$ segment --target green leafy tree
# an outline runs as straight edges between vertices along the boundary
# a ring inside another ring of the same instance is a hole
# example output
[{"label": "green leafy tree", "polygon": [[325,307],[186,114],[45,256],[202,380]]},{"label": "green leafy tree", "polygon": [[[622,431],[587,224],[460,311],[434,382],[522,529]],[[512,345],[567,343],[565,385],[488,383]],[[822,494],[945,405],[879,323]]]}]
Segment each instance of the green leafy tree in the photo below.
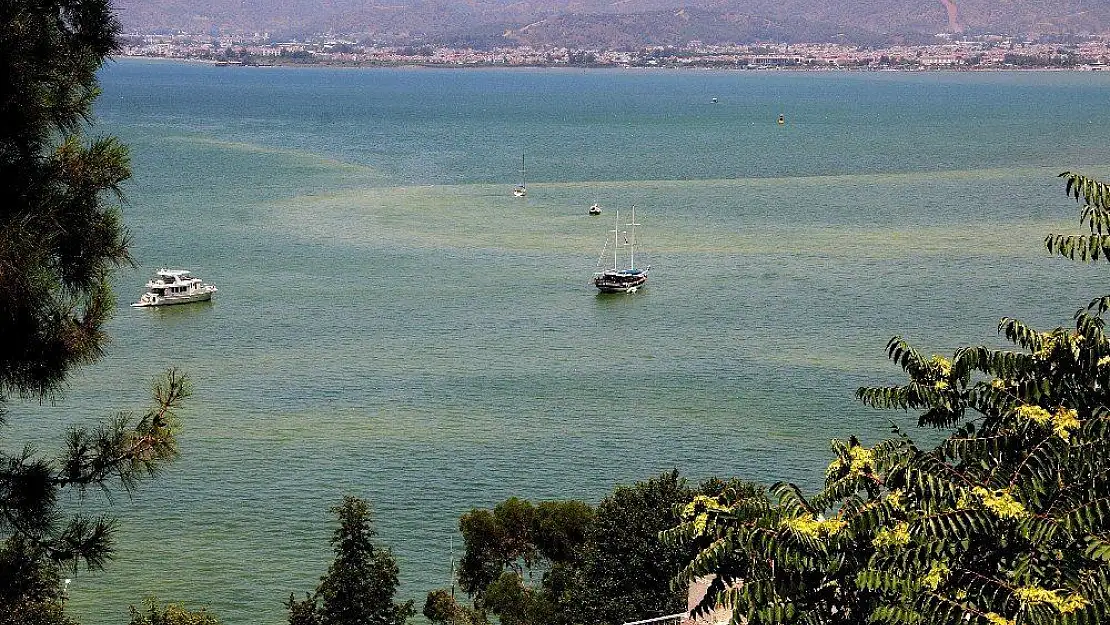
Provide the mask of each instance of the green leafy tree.
[{"label": "green leafy tree", "polygon": [[489,585],[497,581],[506,567],[520,576],[539,559],[539,551],[534,542],[533,533],[536,517],[535,507],[528,501],[513,497],[495,506],[493,510],[476,509],[462,516],[459,524],[466,546],[459,568],[459,582],[464,591],[473,595],[481,595]]},{"label": "green leafy tree", "polygon": [[528,501],[513,497],[488,510],[476,509],[461,516],[459,526],[464,539],[465,551],[458,570],[459,586],[474,599],[474,609],[457,606],[440,612],[449,615],[465,615],[483,619],[486,612],[495,614],[504,625],[518,625],[550,622],[555,608],[545,583],[554,575],[559,575],[575,557],[575,551],[584,540],[592,522],[593,511],[587,504],[577,501],[549,501],[534,505]]},{"label": "green leafy tree", "polygon": [[573,622],[616,624],[682,612],[686,606],[686,587],[671,587],[671,581],[690,558],[689,547],[661,542],[658,535],[677,523],[676,508],[689,500],[694,494],[676,470],[630,486],[620,486],[598,505],[591,531],[579,554],[582,583],[566,598],[566,609],[577,610]]},{"label": "green leafy tree", "polygon": [[291,595],[287,604],[290,625],[403,625],[414,613],[413,602],[395,603],[394,598],[398,584],[399,568],[390,550],[374,543],[375,533],[369,504],[357,497],[347,496],[340,505],[332,509],[340,522],[331,540],[335,554],[335,559],[323,577],[314,594],[299,602]]},{"label": "green leafy tree", "polygon": [[130,606],[131,619],[128,625],[219,625],[218,619],[203,608],[198,611],[189,611],[181,604],[170,603],[163,606],[159,605],[157,599],[151,598],[146,601],[143,610]]},{"label": "green leafy tree", "polygon": [[289,613],[288,618],[289,625],[319,625],[318,604],[315,598],[310,594],[306,594],[306,598],[300,601],[296,600],[295,596],[292,592],[289,598],[285,605]]},{"label": "green leafy tree", "polygon": [[497,616],[501,625],[532,625],[551,622],[556,608],[544,584],[535,585],[527,582],[518,572],[506,571],[483,590],[480,604],[482,608]]},{"label": "green leafy tree", "polygon": [[[433,622],[455,624],[488,611],[506,625],[533,625],[612,624],[676,613],[685,607],[686,589],[671,587],[671,581],[691,556],[690,546],[663,544],[658,534],[678,523],[677,508],[689,501],[693,493],[676,471],[630,486],[620,486],[594,509],[580,501],[548,501],[535,504],[513,497],[490,510],[474,509],[459,520],[465,548],[458,573],[461,588],[471,596],[475,608],[462,608],[445,589],[430,593],[424,612]],[[703,485],[703,492],[718,493],[725,484],[714,480]]]},{"label": "green leafy tree", "polygon": [[489,622],[484,613],[479,610],[459,604],[451,591],[444,589],[439,589],[428,593],[422,613],[429,621],[438,625],[485,625]]},{"label": "green leafy tree", "polygon": [[[109,288],[110,272],[129,261],[126,235],[120,219],[121,184],[130,177],[128,151],[112,137],[87,140],[81,135],[99,91],[95,75],[105,58],[116,50],[118,25],[107,0],[39,0],[0,2],[0,194],[0,393],[0,421],[10,417],[11,398],[46,400],[56,394],[74,366],[97,359],[107,338],[102,329],[116,303]],[[70,567],[102,568],[112,554],[113,519],[66,515],[63,505],[90,490],[121,489],[130,495],[138,484],[176,457],[177,409],[190,390],[184,377],[172,371],[155,385],[155,407],[141,415],[123,413],[94,428],[76,427],[65,434],[60,455],[49,459],[28,446],[19,450],[0,450],[0,624],[70,623],[63,613],[62,571]]]},{"label": "green leafy tree", "polygon": [[[825,489],[808,499],[793,485],[778,484],[765,494],[725,492],[715,497],[696,497],[683,511],[683,522],[666,535],[673,540],[694,540],[700,550],[680,579],[716,575],[701,610],[720,604],[733,608],[735,623],[988,623],[993,625],[1099,623],[1110,618],[1110,346],[1104,331],[1110,297],[1101,297],[1074,315],[1074,327],[1038,331],[1015,319],[1002,319],[998,331],[1016,347],[1010,351],[974,346],[958,349],[952,357],[926,356],[895,336],[886,351],[909,377],[907,384],[858,390],[858,398],[874,407],[919,411],[918,425],[948,430],[949,436],[934,449],[922,449],[902,432],[867,449],[854,438],[833,442],[835,458],[827,470]],[[1047,236],[1045,243],[1050,253],[1090,261],[1107,258],[1110,250],[1110,186],[1066,171],[1066,192],[1081,203],[1081,220],[1091,234]]]}]

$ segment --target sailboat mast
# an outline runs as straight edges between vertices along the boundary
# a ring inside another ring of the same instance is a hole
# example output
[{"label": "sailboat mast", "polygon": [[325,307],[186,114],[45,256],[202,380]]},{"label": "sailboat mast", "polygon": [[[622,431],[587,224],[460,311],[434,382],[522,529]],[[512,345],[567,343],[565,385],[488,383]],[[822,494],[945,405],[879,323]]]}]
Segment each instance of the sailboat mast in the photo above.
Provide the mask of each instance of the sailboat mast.
[{"label": "sailboat mast", "polygon": [[616,212],[616,219],[614,229],[614,248],[613,252],[614,258],[613,269],[617,271],[618,265],[618,249],[620,245],[619,236],[619,208]]},{"label": "sailboat mast", "polygon": [[629,225],[631,229],[630,238],[630,261],[629,268],[634,270],[634,260],[635,238],[635,228],[637,225],[635,218],[635,204],[632,207],[632,219]]}]

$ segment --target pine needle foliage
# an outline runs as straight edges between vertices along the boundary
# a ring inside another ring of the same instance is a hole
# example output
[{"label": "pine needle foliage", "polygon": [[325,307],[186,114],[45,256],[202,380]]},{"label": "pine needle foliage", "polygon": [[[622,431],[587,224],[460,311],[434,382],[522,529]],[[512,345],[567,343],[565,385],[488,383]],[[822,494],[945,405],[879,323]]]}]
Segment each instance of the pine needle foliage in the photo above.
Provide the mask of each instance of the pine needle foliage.
[{"label": "pine needle foliage", "polygon": [[[128,150],[114,138],[84,136],[99,89],[96,74],[107,57],[117,51],[119,26],[109,0],[0,0],[0,426],[11,398],[51,400],[74,367],[98,359],[107,338],[103,328],[117,304],[109,286],[112,271],[130,262],[128,237],[122,222],[123,183],[131,176]],[[91,491],[130,493],[177,456],[178,408],[189,393],[188,380],[174,370],[155,384],[153,408],[144,414],[120,413],[93,428],[75,427],[64,433],[55,456],[29,446],[18,450],[0,449],[0,625],[70,625],[64,611],[62,571],[72,567],[102,568],[112,555],[113,519],[66,513],[65,507]]]},{"label": "pine needle foliage", "polygon": [[[191,385],[185,376],[173,369],[154,383],[153,406],[142,414],[123,412],[95,428],[73,427],[66,433],[65,446],[54,459],[27,446],[14,455],[0,450],[0,587],[0,624],[6,624],[2,615],[61,604],[60,570],[83,566],[90,570],[101,570],[114,554],[112,539],[116,524],[110,516],[91,518],[78,514],[66,515],[62,505],[67,491],[80,498],[90,489],[109,493],[119,487],[129,494],[141,483],[156,475],[178,456],[177,437],[180,428],[179,409],[191,392]],[[9,578],[14,581],[6,587],[3,582]]]},{"label": "pine needle foliage", "polygon": [[339,505],[331,509],[339,521],[331,540],[336,557],[314,592],[299,602],[292,594],[287,603],[290,625],[404,625],[415,612],[412,600],[397,604],[394,599],[399,582],[399,567],[390,549],[376,543],[371,510],[368,502],[353,496],[346,496]]},{"label": "pine needle foliage", "polygon": [[117,50],[118,24],[107,0],[3,0],[0,4],[0,150],[0,337],[0,398],[12,395],[40,398],[57,390],[72,367],[98,358],[106,337],[102,329],[115,305],[107,282],[111,271],[130,260],[120,214],[121,184],[131,176],[127,149],[112,137],[85,139],[81,129],[91,119],[93,102],[100,93],[95,74],[107,56]]},{"label": "pine needle foliage", "polygon": [[[997,331],[1014,345],[1010,351],[974,346],[958,349],[951,358],[925,355],[897,336],[887,344],[887,355],[909,378],[901,385],[859,389],[856,396],[869,407],[917,411],[919,425],[950,432],[935,449],[921,449],[902,431],[867,449],[855,437],[831,443],[835,456],[827,470],[824,489],[807,499],[794,485],[777,484],[767,492],[696,498],[682,510],[682,523],[665,534],[669,540],[695,540],[699,550],[677,582],[716,575],[699,612],[723,605],[733,608],[733,623],[847,624],[852,623],[924,624],[1075,625],[1110,621],[1110,344],[1104,330],[1110,297],[1102,297],[1075,313],[1073,326],[1040,331],[1016,319],[1002,318]],[[1105,257],[1110,247],[1110,185],[1065,171],[1066,193],[1081,204],[1080,219],[1092,234],[1080,236],[1048,235],[1046,245],[1051,253],[1091,262]]]}]

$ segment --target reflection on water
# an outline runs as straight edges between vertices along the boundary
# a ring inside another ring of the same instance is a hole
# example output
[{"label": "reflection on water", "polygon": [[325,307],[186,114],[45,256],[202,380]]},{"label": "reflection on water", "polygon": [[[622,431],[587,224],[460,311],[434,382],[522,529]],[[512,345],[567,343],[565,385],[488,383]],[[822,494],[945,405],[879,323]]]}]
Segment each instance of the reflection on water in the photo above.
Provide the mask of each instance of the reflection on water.
[{"label": "reflection on water", "polygon": [[641,286],[636,291],[625,293],[608,293],[598,291],[595,295],[596,304],[600,307],[632,306],[640,303],[629,300],[641,299],[647,297],[650,291],[650,286]]}]

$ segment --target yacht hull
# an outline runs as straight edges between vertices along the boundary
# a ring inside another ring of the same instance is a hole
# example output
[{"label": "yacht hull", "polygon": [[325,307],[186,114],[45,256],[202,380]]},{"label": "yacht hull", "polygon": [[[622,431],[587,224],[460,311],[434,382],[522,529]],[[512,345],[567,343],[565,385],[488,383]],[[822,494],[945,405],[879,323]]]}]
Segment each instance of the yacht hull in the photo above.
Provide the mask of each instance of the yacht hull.
[{"label": "yacht hull", "polygon": [[594,286],[602,293],[626,293],[635,292],[647,282],[647,276],[641,273],[634,274],[620,273],[606,273],[594,277]]},{"label": "yacht hull", "polygon": [[131,304],[132,307],[154,307],[193,303],[212,300],[213,291],[208,292],[168,297],[166,296],[159,296],[151,298],[144,298],[137,302]]}]

